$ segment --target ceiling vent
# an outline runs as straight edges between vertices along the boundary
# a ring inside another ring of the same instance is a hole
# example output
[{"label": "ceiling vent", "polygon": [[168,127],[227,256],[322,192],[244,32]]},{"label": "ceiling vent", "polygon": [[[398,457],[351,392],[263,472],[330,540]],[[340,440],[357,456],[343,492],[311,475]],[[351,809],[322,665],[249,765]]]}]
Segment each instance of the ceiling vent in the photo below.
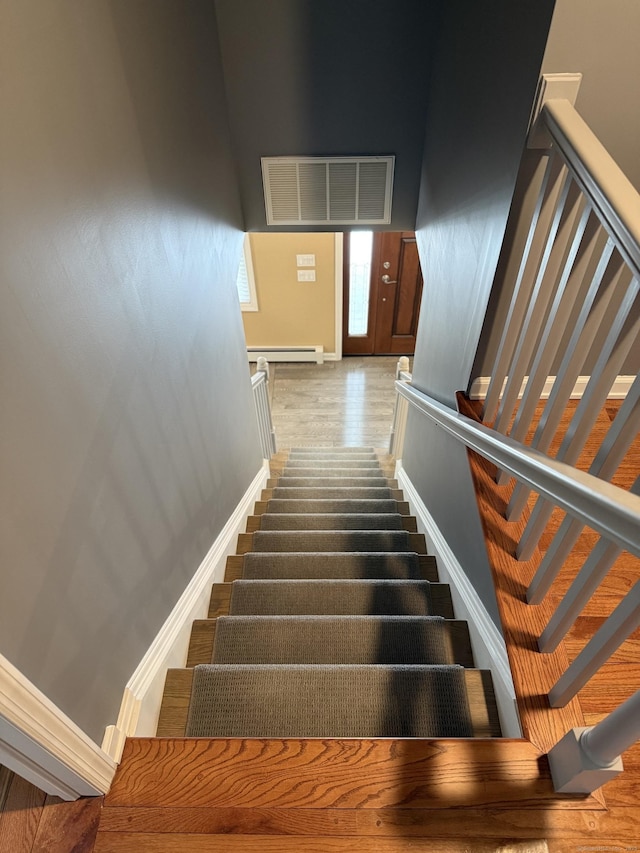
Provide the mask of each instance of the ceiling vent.
[{"label": "ceiling vent", "polygon": [[390,224],[394,166],[395,156],[367,157],[277,157],[261,158],[267,221],[268,225],[368,225]]}]

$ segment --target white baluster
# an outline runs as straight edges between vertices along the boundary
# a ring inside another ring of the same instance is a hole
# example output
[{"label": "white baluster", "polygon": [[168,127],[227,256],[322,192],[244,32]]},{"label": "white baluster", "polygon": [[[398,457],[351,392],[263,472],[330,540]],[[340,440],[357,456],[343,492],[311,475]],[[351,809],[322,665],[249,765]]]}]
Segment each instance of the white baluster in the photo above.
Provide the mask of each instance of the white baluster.
[{"label": "white baluster", "polygon": [[549,653],[553,651],[569,630],[621,552],[618,546],[604,539],[600,539],[571,585],[540,637],[538,644],[539,650],[543,653]]},{"label": "white baluster", "polygon": [[517,441],[524,441],[530,426],[564,334],[575,306],[582,306],[588,298],[591,281],[588,272],[593,259],[598,250],[601,254],[607,236],[591,208],[587,208],[578,227],[557,291],[530,370],[529,377],[509,435]]},{"label": "white baluster", "polygon": [[[530,445],[544,453],[548,450],[564,412],[578,376],[606,313],[606,306],[614,300],[621,301],[624,292],[618,286],[624,267],[622,260],[614,251],[613,241],[609,238],[603,250],[589,288],[587,296],[582,304],[579,315],[575,323],[554,383]],[[522,484],[516,484],[508,507],[507,516],[510,520],[518,519],[527,503],[529,488]]]},{"label": "white baluster", "polygon": [[[640,285],[637,280],[633,279],[611,326],[601,350],[584,393],[562,442],[556,458],[572,465],[576,462],[578,457],[624,361],[640,333],[640,314],[638,310]],[[553,505],[539,498],[518,547],[518,559],[529,560],[552,513]],[[626,324],[632,308],[636,314],[634,322]]]},{"label": "white baluster", "polygon": [[510,305],[492,371],[483,412],[483,421],[493,420],[509,368],[517,333],[520,329],[540,260],[551,213],[555,206],[558,194],[566,177],[566,169],[559,158],[553,153],[549,158],[536,204],[515,283]]},{"label": "white baluster", "polygon": [[612,613],[549,692],[549,703],[553,708],[564,707],[608,659],[621,644],[640,624],[640,581],[638,581]]},{"label": "white baluster", "polygon": [[[547,311],[549,302],[560,283],[558,275],[560,264],[566,251],[566,247],[576,214],[584,207],[584,196],[578,193],[575,183],[567,179],[560,195],[549,231],[545,247],[517,343],[509,368],[509,374],[500,402],[494,425],[497,431],[507,434],[513,411]],[[499,482],[508,480],[510,476],[499,477]],[[586,227],[586,217],[581,227]]]},{"label": "white baluster", "polygon": [[548,758],[555,790],[561,793],[591,793],[621,773],[624,769],[621,755],[640,739],[640,691],[638,691],[594,727],[571,729],[550,751]]}]

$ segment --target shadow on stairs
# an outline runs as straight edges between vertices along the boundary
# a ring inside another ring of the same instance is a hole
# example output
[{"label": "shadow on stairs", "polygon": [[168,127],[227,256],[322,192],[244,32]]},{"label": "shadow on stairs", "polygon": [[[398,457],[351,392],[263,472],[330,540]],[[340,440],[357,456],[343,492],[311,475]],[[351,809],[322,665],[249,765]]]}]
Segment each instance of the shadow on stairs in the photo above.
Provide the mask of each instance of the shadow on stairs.
[{"label": "shadow on stairs", "polygon": [[209,619],[194,624],[187,669],[170,671],[157,735],[161,736],[282,738],[483,737],[501,735],[490,673],[474,669],[467,624],[453,618],[448,588],[437,583],[435,560],[427,556],[424,536],[418,532],[389,469],[392,462],[369,447],[337,450],[296,449],[273,458],[271,481],[238,543],[238,557],[229,559],[227,582],[213,588]]}]

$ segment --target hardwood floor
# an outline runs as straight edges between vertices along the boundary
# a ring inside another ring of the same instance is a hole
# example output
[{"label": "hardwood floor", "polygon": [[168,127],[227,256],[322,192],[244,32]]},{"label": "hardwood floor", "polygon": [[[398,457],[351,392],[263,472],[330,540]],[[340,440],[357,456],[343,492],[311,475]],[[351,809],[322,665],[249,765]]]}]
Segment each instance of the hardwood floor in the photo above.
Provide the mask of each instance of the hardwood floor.
[{"label": "hardwood floor", "polygon": [[69,803],[47,795],[33,785],[0,766],[0,853],[90,853],[94,848],[102,806],[103,798],[85,798]]},{"label": "hardwood floor", "polygon": [[388,446],[395,397],[394,380],[398,357],[357,357],[344,357],[340,362],[326,362],[322,365],[303,363],[274,363],[270,365],[270,394],[276,439],[279,449],[300,446],[370,446],[381,448]]}]

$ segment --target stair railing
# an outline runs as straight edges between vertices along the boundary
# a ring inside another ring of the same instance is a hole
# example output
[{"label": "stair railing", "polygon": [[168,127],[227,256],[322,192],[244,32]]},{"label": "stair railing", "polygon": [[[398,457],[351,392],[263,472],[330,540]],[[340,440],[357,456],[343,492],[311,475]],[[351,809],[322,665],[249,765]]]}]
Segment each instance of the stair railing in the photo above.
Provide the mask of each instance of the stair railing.
[{"label": "stair railing", "polygon": [[[537,604],[544,598],[585,526],[601,536],[539,639],[540,652],[552,652],[569,630],[622,549],[640,557],[640,477],[628,492],[610,483],[640,427],[640,380],[636,364],[621,380],[627,394],[618,391],[623,367],[628,372],[640,330],[640,196],[569,102],[555,99],[544,104],[540,117],[553,145],[542,156],[547,163],[514,279],[506,321],[500,321],[482,419],[494,428],[474,422],[401,382],[395,382],[398,394],[469,447],[497,464],[500,484],[516,479],[506,518],[518,519],[533,492],[539,494],[517,550],[519,559],[531,558],[556,506],[567,512],[527,591],[528,603]],[[619,754],[640,738],[640,691],[594,728],[570,731],[548,755],[557,791],[589,793],[622,770]],[[627,595],[548,694],[552,707],[563,707],[640,623],[640,582]],[[617,397],[625,399],[598,448],[587,474],[574,467],[613,388]],[[562,418],[579,382],[585,384],[564,436],[559,433]],[[548,398],[538,422],[535,414],[547,388]],[[554,459],[547,454],[555,440],[559,447]]]},{"label": "stair railing", "polygon": [[[465,445],[492,462],[519,482],[539,493],[581,525],[587,525],[601,535],[601,550],[596,561],[602,570],[602,551],[609,560],[613,551],[623,549],[640,557],[640,497],[560,461],[548,457],[539,451],[472,420],[425,394],[404,381],[395,381],[396,392],[411,406]],[[594,728],[572,730],[552,749],[548,756],[556,790],[568,793],[583,793],[595,790],[622,770],[620,754],[640,739],[640,690]],[[583,651],[548,694],[552,707],[565,705],[640,623],[640,581],[589,642]]]},{"label": "stair railing", "polygon": [[[403,451],[407,417],[409,405],[406,399],[399,394],[396,394],[389,444],[389,454],[396,457],[397,460],[401,460]],[[404,356],[399,359],[396,368],[395,380],[411,382],[412,375],[409,371],[409,358]]]},{"label": "stair railing", "polygon": [[269,376],[269,365],[265,357],[258,357],[257,362],[257,368],[251,379],[251,385],[255,406],[260,443],[264,459],[269,459],[276,451],[276,439],[272,419],[268,388]]}]

